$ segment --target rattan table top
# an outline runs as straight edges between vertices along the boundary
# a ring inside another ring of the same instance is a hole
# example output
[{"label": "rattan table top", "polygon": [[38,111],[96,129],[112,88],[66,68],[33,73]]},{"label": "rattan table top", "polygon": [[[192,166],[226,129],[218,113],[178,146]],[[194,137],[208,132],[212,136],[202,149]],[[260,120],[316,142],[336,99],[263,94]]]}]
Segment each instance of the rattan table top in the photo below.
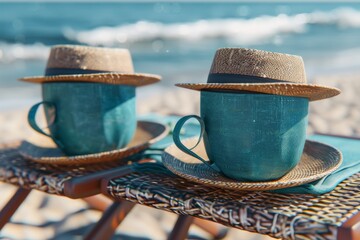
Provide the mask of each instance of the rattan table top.
[{"label": "rattan table top", "polygon": [[[219,188],[209,187],[191,182],[170,173],[131,173],[114,179],[107,183],[106,191],[115,199],[123,199],[165,210],[180,214],[185,214],[218,222],[228,226],[269,235],[274,237],[288,239],[335,239],[338,227],[342,225],[345,221],[360,212],[360,172],[344,181],[332,192],[320,196],[308,195],[286,195],[267,192],[250,192],[227,190]],[[45,165],[26,160],[20,156],[17,149],[18,143],[14,143],[2,148],[0,152],[0,181],[14,184],[27,189],[35,189],[49,193],[63,195],[65,183],[89,175],[112,170],[127,163],[123,161],[115,162],[106,164],[72,167]]]},{"label": "rattan table top", "polygon": [[122,160],[99,164],[94,164],[74,166],[61,166],[38,163],[25,159],[19,154],[18,147],[20,142],[5,145],[1,145],[0,156],[0,181],[13,184],[26,189],[34,189],[53,194],[64,195],[64,183],[73,179],[91,175],[95,173],[110,171],[120,166],[126,165],[128,161]]},{"label": "rattan table top", "polygon": [[103,191],[107,191],[110,196],[117,200],[124,199],[156,208],[173,212],[177,214],[184,214],[194,216],[213,221],[229,226],[253,232],[269,235],[273,237],[287,239],[336,239],[337,229],[348,219],[360,211],[360,172],[344,181],[331,192],[326,194],[317,196],[306,194],[291,194],[287,195],[268,192],[251,192],[239,191],[210,187],[191,182],[170,173],[132,173],[121,177],[103,181]]}]

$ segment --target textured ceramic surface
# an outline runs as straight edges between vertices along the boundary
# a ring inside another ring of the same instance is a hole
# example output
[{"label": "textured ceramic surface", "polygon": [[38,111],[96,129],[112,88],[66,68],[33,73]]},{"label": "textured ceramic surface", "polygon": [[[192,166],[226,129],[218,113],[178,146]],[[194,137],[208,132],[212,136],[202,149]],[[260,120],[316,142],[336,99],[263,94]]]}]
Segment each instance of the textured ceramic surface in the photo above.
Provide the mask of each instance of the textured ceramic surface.
[{"label": "textured ceramic surface", "polygon": [[[204,133],[204,140],[206,151],[210,161],[214,163],[221,171],[225,175],[233,179],[251,181],[267,181],[277,179],[283,176],[296,166],[300,159],[304,147],[306,135],[306,128],[308,120],[308,99],[303,98],[274,95],[245,93],[213,92],[201,91],[201,118],[197,120],[203,121]],[[180,149],[189,152],[176,141],[174,141]]]},{"label": "textured ceramic surface", "polygon": [[[49,127],[51,137],[58,146],[68,155],[79,155],[95,153],[119,149],[127,145],[133,137],[136,127],[135,96],[135,87],[131,86],[103,84],[97,83],[57,82],[59,83],[44,83],[42,86],[45,114]],[[44,133],[37,126],[34,117],[38,104],[30,111],[29,118],[29,122],[32,127],[39,132]]]}]

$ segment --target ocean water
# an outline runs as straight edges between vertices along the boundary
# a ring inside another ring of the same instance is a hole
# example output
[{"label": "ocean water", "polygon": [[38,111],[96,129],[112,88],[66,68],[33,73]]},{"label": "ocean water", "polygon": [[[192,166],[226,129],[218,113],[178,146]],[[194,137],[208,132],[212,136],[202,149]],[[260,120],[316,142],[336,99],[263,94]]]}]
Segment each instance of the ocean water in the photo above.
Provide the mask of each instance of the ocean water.
[{"label": "ocean water", "polygon": [[56,44],[77,44],[99,46],[129,48],[132,54],[136,72],[156,73],[163,76],[163,81],[157,86],[171,89],[176,82],[206,82],[208,72],[216,49],[222,47],[246,47],[299,55],[303,56],[309,81],[315,75],[358,71],[360,64],[360,3],[207,3],[113,3],[47,3],[43,2],[25,3],[0,3],[0,108],[11,107],[40,98],[39,93],[39,85],[20,82],[16,80],[22,76],[42,75],[44,70],[50,47]]}]

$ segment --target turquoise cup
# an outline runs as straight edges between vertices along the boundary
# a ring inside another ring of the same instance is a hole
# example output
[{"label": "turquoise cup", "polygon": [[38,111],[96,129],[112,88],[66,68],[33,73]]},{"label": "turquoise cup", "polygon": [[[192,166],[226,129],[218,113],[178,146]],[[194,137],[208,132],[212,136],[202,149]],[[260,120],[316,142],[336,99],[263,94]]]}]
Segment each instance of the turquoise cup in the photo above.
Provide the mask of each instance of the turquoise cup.
[{"label": "turquoise cup", "polygon": [[[42,89],[43,101],[34,105],[30,110],[28,116],[28,122],[33,129],[40,133],[50,137],[66,155],[79,155],[96,153],[114,150],[121,148],[127,145],[133,137],[136,128],[135,91],[135,86],[96,83],[66,82],[50,82],[42,84]],[[43,104],[50,134],[44,132],[36,123],[35,116],[38,109]]]},{"label": "turquoise cup", "polygon": [[[308,98],[245,92],[227,92],[201,91],[201,117],[195,115],[185,116],[178,121],[173,132],[174,142],[179,149],[203,162],[213,169],[230,178],[242,181],[268,181],[277,179],[283,176],[296,166],[300,160],[306,139],[306,130],[308,119]],[[204,142],[206,151],[209,159],[203,159],[181,142],[180,131],[185,122],[193,118],[200,122],[201,130],[201,136]]]}]

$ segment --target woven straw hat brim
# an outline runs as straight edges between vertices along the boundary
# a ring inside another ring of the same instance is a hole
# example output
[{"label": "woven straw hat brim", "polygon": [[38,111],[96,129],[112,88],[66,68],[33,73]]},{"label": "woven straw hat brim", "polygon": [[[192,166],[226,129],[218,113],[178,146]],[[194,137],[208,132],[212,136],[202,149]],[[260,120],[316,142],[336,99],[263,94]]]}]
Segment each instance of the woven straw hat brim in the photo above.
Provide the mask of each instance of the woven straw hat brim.
[{"label": "woven straw hat brim", "polygon": [[311,101],[314,101],[329,98],[337,95],[341,93],[340,89],[320,85],[310,84],[283,83],[219,83],[185,83],[181,84],[176,84],[176,86],[189,89],[196,90],[210,90],[214,91],[218,90],[241,91],[248,91],[262,93],[278,95],[292,96],[297,97],[303,97],[307,98]]},{"label": "woven straw hat brim", "polygon": [[116,150],[92,154],[73,156],[65,156],[57,147],[42,147],[32,143],[25,141],[22,142],[19,148],[20,154],[26,159],[40,163],[60,165],[79,165],[88,164],[101,163],[119,160],[128,157],[141,151],[147,148],[152,144],[156,143],[167,135],[169,131],[169,127],[165,125],[158,123],[146,121],[138,121],[136,132],[134,137],[130,143],[124,148]]},{"label": "woven straw hat brim", "polygon": [[[174,145],[172,145],[166,149],[162,157],[164,165],[172,172],[188,180],[198,183],[216,187],[231,189],[253,191],[278,189],[296,186],[317,180],[329,174],[338,168],[342,162],[342,155],[340,151],[330,146],[317,142],[307,140],[305,146],[301,159],[298,165],[283,177],[277,180],[262,182],[243,182],[228,178],[205,165],[195,158],[181,151]],[[198,155],[207,160],[206,152],[203,144],[199,144],[194,150]],[[188,147],[195,146],[197,142],[198,138],[190,138],[182,142]]]},{"label": "woven straw hat brim", "polygon": [[20,78],[20,80],[28,82],[36,83],[55,82],[91,82],[113,84],[117,84],[137,86],[142,86],[147,85],[158,82],[162,78],[158,75],[138,73],[112,73],[102,73],[84,74],[64,75],[46,76],[42,76],[28,77]]}]

